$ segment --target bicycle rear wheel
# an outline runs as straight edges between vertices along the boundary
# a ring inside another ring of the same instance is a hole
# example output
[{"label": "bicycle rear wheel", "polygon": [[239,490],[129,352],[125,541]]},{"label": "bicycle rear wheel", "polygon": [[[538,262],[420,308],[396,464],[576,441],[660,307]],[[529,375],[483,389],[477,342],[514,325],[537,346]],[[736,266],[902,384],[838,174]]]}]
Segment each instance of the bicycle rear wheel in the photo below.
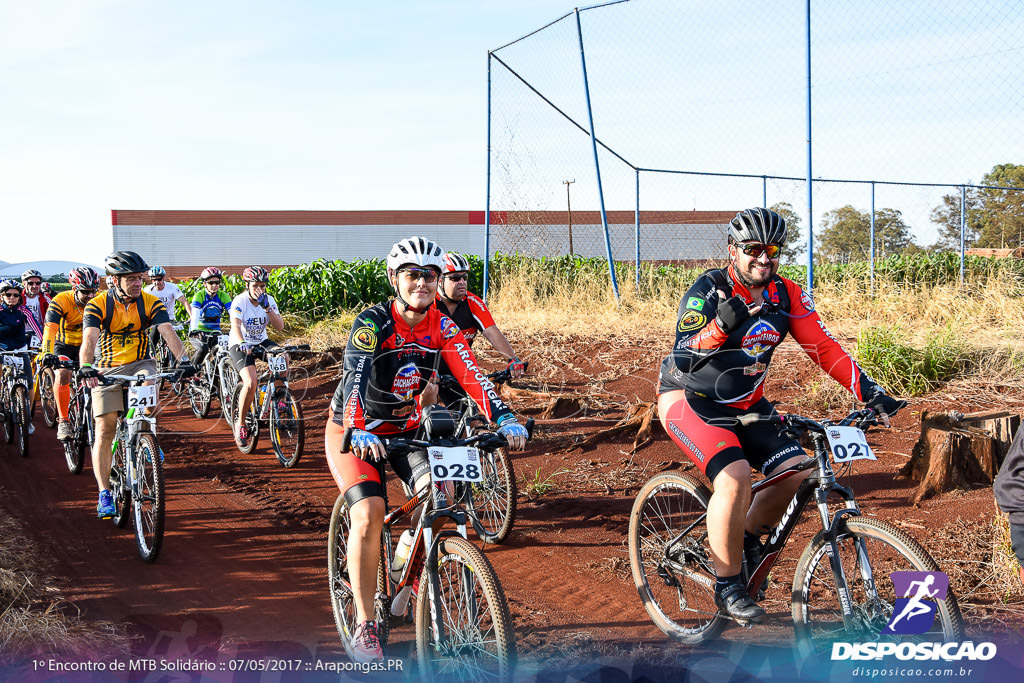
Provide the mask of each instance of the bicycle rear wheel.
[{"label": "bicycle rear wheel", "polygon": [[47,427],[52,428],[56,427],[58,416],[57,404],[53,384],[54,377],[53,371],[47,368],[41,373],[39,391],[43,419]]},{"label": "bicycle rear wheel", "polygon": [[271,417],[269,429],[273,448],[278,459],[284,467],[289,468],[297,464],[301,457],[304,445],[304,424],[300,406],[288,390],[282,387],[277,391],[271,410]]},{"label": "bicycle rear wheel", "polygon": [[131,492],[127,478],[127,465],[125,456],[124,441],[127,434],[126,430],[118,429],[116,438],[118,442],[112,453],[110,480],[111,490],[115,507],[115,513],[113,517],[114,524],[119,528],[124,528],[128,522],[132,508],[131,501]]},{"label": "bicycle rear wheel", "polygon": [[86,448],[86,427],[83,422],[78,399],[76,398],[69,403],[68,414],[68,421],[71,426],[72,436],[62,442],[66,460],[69,470],[73,474],[78,474],[83,470]]},{"label": "bicycle rear wheel", "polygon": [[[352,637],[358,624],[354,600],[354,595],[348,571],[348,540],[351,527],[351,520],[348,507],[343,495],[338,495],[334,506],[329,527],[328,544],[328,571],[330,598],[336,626],[341,642],[350,658],[354,658],[355,654],[352,644]],[[390,615],[383,598],[385,591],[384,562],[378,562],[377,589],[374,605],[375,619],[378,624],[378,634],[382,647],[386,645],[388,640]]]},{"label": "bicycle rear wheel", "polygon": [[225,355],[218,362],[218,367],[222,374],[222,378],[218,378],[218,385],[221,407],[221,413],[225,420],[231,420],[233,416],[233,412],[232,401],[234,389],[237,385],[239,380],[237,372],[229,357]]},{"label": "bicycle rear wheel", "polygon": [[[431,591],[428,586],[428,568],[424,566],[415,608],[416,640],[420,675],[424,680],[445,681],[511,680],[516,658],[516,647],[511,615],[500,583],[492,566],[481,551],[464,538],[453,536],[442,539],[438,554],[436,602],[431,609]],[[432,612],[437,615],[444,637],[439,639],[432,622]]]},{"label": "bicycle rear wheel", "polygon": [[14,428],[17,439],[20,452],[23,457],[27,457],[30,453],[29,433],[30,415],[29,397],[26,388],[21,385],[16,385],[13,392],[11,404],[14,410]]},{"label": "bicycle rear wheel", "polygon": [[628,537],[631,569],[636,587],[646,610],[656,625],[669,636],[684,643],[697,644],[715,638],[725,628],[726,622],[714,602],[715,571],[708,542],[706,521],[702,521],[670,549],[669,544],[674,538],[696,522],[706,511],[710,493],[706,486],[686,474],[667,472],[656,476],[647,482],[638,493],[631,512]]},{"label": "bicycle rear wheel", "polygon": [[192,412],[199,419],[204,419],[208,416],[212,399],[212,392],[206,372],[207,366],[204,364],[202,371],[194,381],[190,380],[185,380],[189,396],[189,401]]},{"label": "bicycle rear wheel", "polygon": [[945,599],[926,603],[935,607],[935,615],[929,629],[920,634],[904,635],[883,632],[893,615],[897,599],[907,596],[897,594],[890,573],[900,571],[940,571],[938,565],[916,541],[902,531],[883,521],[861,517],[842,519],[838,534],[839,556],[847,584],[854,622],[850,628],[844,623],[837,582],[829,562],[828,545],[822,530],[809,543],[798,562],[794,577],[792,611],[798,646],[805,653],[828,653],[834,640],[853,641],[954,641],[963,639],[963,621],[956,599],[950,589]]},{"label": "bicycle rear wheel", "polygon": [[[240,452],[247,454],[252,453],[257,444],[259,435],[259,425],[257,409],[256,405],[258,397],[254,395],[253,400],[245,417],[245,423],[248,428],[249,434],[249,438],[246,446],[238,446]],[[243,386],[240,382],[236,387],[231,400],[232,412],[231,427],[233,431],[238,421],[238,409],[240,402],[240,397]],[[260,391],[257,386],[256,391]]]},{"label": "bicycle rear wheel", "polygon": [[506,539],[514,524],[516,515],[518,490],[514,471],[506,449],[501,448],[491,452],[481,452],[480,459],[483,481],[471,485],[468,510],[480,523],[484,530],[483,534],[473,525],[474,530],[483,542],[499,544]]},{"label": "bicycle rear wheel", "polygon": [[161,550],[164,527],[164,484],[160,451],[155,437],[150,433],[142,432],[138,437],[134,451],[137,485],[133,499],[134,523],[139,554],[145,562],[151,563],[156,560]]}]

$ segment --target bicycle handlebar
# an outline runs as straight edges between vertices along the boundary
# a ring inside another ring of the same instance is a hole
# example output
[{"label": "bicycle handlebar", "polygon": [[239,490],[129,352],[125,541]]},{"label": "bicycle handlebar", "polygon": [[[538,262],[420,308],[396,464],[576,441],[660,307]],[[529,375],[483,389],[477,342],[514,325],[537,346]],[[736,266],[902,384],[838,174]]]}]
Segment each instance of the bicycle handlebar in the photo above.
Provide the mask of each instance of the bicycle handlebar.
[{"label": "bicycle handlebar", "polygon": [[854,411],[844,418],[838,421],[828,420],[818,421],[795,414],[775,414],[767,416],[756,413],[749,413],[738,416],[731,421],[736,425],[747,426],[760,422],[765,422],[782,426],[797,431],[812,431],[822,433],[830,426],[855,426],[867,431],[870,427],[879,424],[876,411],[869,408],[862,408]]},{"label": "bicycle handlebar", "polygon": [[[432,446],[440,446],[442,441],[452,446],[467,446],[483,442],[481,446],[486,450],[508,446],[507,438],[495,432],[487,431],[464,439],[439,438],[434,441],[428,441],[413,439],[394,439],[386,440],[385,450],[391,455],[393,451],[406,453]],[[343,454],[350,451],[353,428],[345,428],[340,449]],[[534,418],[528,418],[525,425],[529,439],[532,438],[535,422]]]},{"label": "bicycle handlebar", "polygon": [[[512,378],[508,369],[497,371],[486,375],[485,377],[497,385],[509,382]],[[452,375],[442,375],[438,381],[438,385],[443,388],[453,388],[459,386],[458,380]],[[523,362],[524,371],[528,369],[529,365],[529,361]]]},{"label": "bicycle handlebar", "polygon": [[146,381],[150,381],[164,379],[172,379],[178,376],[178,371],[167,372],[152,374],[124,375],[110,374],[101,374],[97,376],[100,384],[107,386],[115,384],[124,384],[132,382],[142,383]]}]

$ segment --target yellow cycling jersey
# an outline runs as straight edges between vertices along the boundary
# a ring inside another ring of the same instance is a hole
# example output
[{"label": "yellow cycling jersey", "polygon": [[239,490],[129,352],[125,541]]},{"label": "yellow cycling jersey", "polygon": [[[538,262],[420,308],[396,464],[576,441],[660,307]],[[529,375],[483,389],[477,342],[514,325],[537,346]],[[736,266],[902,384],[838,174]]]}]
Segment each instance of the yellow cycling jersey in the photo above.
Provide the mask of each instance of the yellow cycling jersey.
[{"label": "yellow cycling jersey", "polygon": [[82,330],[84,311],[84,307],[79,305],[74,296],[73,289],[58,294],[52,299],[46,314],[44,337],[44,349],[50,350],[49,342],[53,339],[59,343],[71,346],[79,346],[82,341]]},{"label": "yellow cycling jersey", "polygon": [[147,292],[142,292],[139,297],[123,302],[117,300],[110,290],[105,290],[91,300],[85,309],[83,328],[99,327],[100,334],[96,349],[96,365],[100,368],[118,367],[129,363],[150,358],[147,330],[150,326],[171,322],[167,310],[159,298]]}]

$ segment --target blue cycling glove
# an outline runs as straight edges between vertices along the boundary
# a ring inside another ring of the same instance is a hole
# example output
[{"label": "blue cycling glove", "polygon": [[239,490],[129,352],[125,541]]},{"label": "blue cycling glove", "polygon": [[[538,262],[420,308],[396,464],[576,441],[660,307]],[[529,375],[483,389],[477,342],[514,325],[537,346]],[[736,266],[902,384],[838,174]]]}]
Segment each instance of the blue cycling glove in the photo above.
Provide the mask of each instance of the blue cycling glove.
[{"label": "blue cycling glove", "polygon": [[350,447],[354,449],[358,448],[362,449],[367,448],[371,448],[374,444],[384,446],[377,436],[364,430],[354,429],[351,436]]},{"label": "blue cycling glove", "polygon": [[528,434],[526,428],[513,418],[504,421],[499,427],[497,433],[507,439],[517,437],[528,438]]}]

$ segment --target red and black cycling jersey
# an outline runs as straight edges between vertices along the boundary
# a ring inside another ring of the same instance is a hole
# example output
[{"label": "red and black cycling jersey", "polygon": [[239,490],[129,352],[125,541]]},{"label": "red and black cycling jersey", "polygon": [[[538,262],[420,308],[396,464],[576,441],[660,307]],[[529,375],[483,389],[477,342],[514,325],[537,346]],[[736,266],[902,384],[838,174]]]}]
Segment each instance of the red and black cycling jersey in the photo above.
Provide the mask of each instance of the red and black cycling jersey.
[{"label": "red and black cycling jersey", "polygon": [[493,318],[483,300],[473,293],[467,293],[466,297],[457,303],[454,311],[449,314],[447,305],[443,306],[440,300],[435,301],[436,307],[444,314],[448,315],[459,327],[468,344],[472,345],[477,335],[486,329],[495,325]]},{"label": "red and black cycling jersey", "polygon": [[345,351],[343,375],[331,402],[335,421],[345,427],[357,428],[385,436],[414,429],[420,424],[421,411],[416,397],[421,393],[443,359],[454,375],[488,420],[495,421],[511,411],[499,397],[493,385],[480,371],[468,343],[455,323],[435,307],[429,308],[423,320],[412,329],[401,317],[393,301],[368,308],[355,319]]},{"label": "red and black cycling jersey", "polygon": [[679,305],[674,348],[661,364],[659,393],[682,389],[724,404],[746,409],[762,397],[764,379],[774,351],[789,332],[814,362],[863,402],[876,392],[876,383],[864,373],[826,328],[815,310],[812,299],[793,281],[775,275],[763,293],[765,306],[728,335],[722,331],[715,318],[719,302],[718,289],[724,289],[728,297],[739,296],[748,304],[752,302],[751,292],[737,280],[731,267],[704,273],[685,294]]}]

